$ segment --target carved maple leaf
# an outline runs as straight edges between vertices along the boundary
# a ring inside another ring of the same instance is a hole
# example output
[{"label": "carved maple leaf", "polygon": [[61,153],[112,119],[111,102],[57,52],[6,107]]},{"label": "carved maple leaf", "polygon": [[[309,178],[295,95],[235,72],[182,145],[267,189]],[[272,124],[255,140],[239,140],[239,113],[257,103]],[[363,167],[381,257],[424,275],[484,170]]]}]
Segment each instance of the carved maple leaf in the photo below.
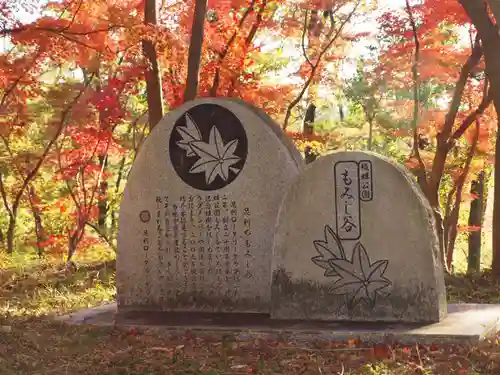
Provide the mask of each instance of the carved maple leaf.
[{"label": "carved maple leaf", "polygon": [[364,300],[374,307],[377,295],[383,294],[382,290],[391,285],[390,280],[383,276],[388,265],[388,260],[381,260],[377,261],[372,264],[366,251],[362,244],[358,242],[354,248],[351,260],[339,259],[330,259],[329,264],[340,277],[333,285],[332,293],[346,295],[348,306],[352,309],[360,300]]},{"label": "carved maple leaf", "polygon": [[190,157],[196,155],[194,151],[192,150],[191,143],[195,141],[201,141],[202,139],[201,133],[198,127],[195,122],[187,112],[185,118],[186,122],[186,126],[177,127],[177,131],[183,139],[177,142],[178,146],[186,151],[186,156]]},{"label": "carved maple leaf", "polygon": [[200,173],[204,172],[207,185],[213,182],[218,175],[226,182],[229,178],[229,171],[238,174],[240,170],[231,166],[240,161],[241,158],[233,154],[238,146],[238,140],[235,139],[225,144],[216,126],[211,127],[208,143],[201,141],[192,141],[190,144],[193,151],[199,158],[190,169],[189,173]]},{"label": "carved maple leaf", "polygon": [[329,262],[332,259],[346,259],[344,250],[340,240],[337,235],[330,226],[326,225],[324,229],[324,241],[318,240],[313,241],[314,246],[320,255],[312,258],[311,259],[314,263],[320,267],[325,269],[324,276],[330,277],[339,275],[331,266]]}]

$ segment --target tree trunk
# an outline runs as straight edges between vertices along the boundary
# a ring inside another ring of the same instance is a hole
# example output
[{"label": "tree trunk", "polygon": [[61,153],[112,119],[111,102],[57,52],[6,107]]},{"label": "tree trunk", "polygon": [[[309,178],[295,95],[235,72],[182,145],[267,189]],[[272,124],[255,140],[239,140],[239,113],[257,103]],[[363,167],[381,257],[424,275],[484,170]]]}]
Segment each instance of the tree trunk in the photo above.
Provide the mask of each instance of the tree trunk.
[{"label": "tree trunk", "polygon": [[39,259],[43,256],[43,247],[39,244],[44,241],[45,241],[45,233],[42,222],[41,216],[37,210],[34,210],[33,213],[35,224],[35,230],[37,241],[37,247]]},{"label": "tree trunk", "polygon": [[313,135],[314,131],[314,127],[315,117],[316,106],[312,103],[310,103],[307,108],[303,124],[303,134],[307,136]]},{"label": "tree trunk", "polygon": [[[494,104],[498,118],[500,118],[500,36],[496,27],[489,15],[487,6],[482,0],[458,0],[462,6],[474,25],[482,41],[485,59],[486,74],[491,83]],[[495,150],[494,195],[493,222],[493,249],[492,272],[497,275],[500,275],[500,132],[497,132],[496,146]]]},{"label": "tree trunk", "polygon": [[[315,116],[316,106],[312,103],[310,103],[307,108],[306,113],[304,120],[303,127],[303,133],[306,138],[314,134],[314,128]],[[309,147],[311,146],[306,146],[304,153],[305,160],[306,164],[312,163],[316,159],[318,155]]]},{"label": "tree trunk", "polygon": [[[150,70],[146,77],[149,124],[151,130],[162,118],[164,113],[163,104],[163,98],[161,76],[156,50],[152,41],[148,40],[143,40],[142,45],[144,54],[150,65]],[[157,9],[156,0],[145,0],[144,17],[145,24],[157,25]]]},{"label": "tree trunk", "polygon": [[[98,188],[98,226],[101,233],[107,234],[106,225],[106,219],[108,212],[108,183],[103,178]],[[108,164],[106,155],[100,155],[99,160],[101,168],[104,172],[106,169]]]},{"label": "tree trunk", "polygon": [[342,104],[338,104],[339,117],[340,121],[340,122],[344,122],[345,118],[345,116]]},{"label": "tree trunk", "polygon": [[77,249],[80,242],[85,234],[86,224],[87,219],[83,219],[82,217],[79,217],[77,223],[76,229],[72,233],[68,230],[68,252],[66,260],[68,264],[72,263],[72,259]]},{"label": "tree trunk", "polygon": [[[495,154],[494,187],[493,216],[492,235],[493,239],[492,254],[492,272],[496,275],[500,275],[500,131],[497,131],[496,143],[495,150]],[[497,116],[500,116],[500,104],[497,110]]]},{"label": "tree trunk", "polygon": [[471,195],[476,197],[470,202],[470,210],[468,223],[469,227],[479,227],[479,230],[470,232],[468,240],[468,261],[467,274],[480,273],[481,246],[483,210],[484,194],[485,174],[482,170],[475,181],[474,179],[471,184]]},{"label": "tree trunk", "polygon": [[18,193],[10,210],[9,211],[9,220],[8,227],[6,235],[7,235],[7,253],[11,255],[14,251],[14,242],[15,230],[17,222],[17,214],[21,199],[21,195]]},{"label": "tree trunk", "polygon": [[185,92],[184,93],[184,102],[194,100],[198,94],[199,74],[201,61],[204,32],[204,21],[206,16],[207,6],[207,0],[196,0],[195,5],[192,27],[191,38],[188,55],[188,68]]},{"label": "tree trunk", "polygon": [[444,232],[444,222],[443,217],[440,206],[431,206],[432,210],[433,209],[436,227],[436,231],[438,238],[440,250],[442,264],[446,273],[448,273],[451,271],[447,268],[446,255],[445,243]]},{"label": "tree trunk", "polygon": [[29,187],[29,200],[35,224],[35,232],[37,243],[37,249],[39,258],[41,258],[43,254],[43,247],[39,244],[46,240],[46,236],[41,217],[40,210],[36,205],[36,193],[33,187]]},{"label": "tree trunk", "polygon": [[368,151],[370,151],[372,150],[373,138],[373,120],[370,116],[368,119],[369,127],[369,132],[367,146]]},{"label": "tree trunk", "polygon": [[[115,185],[114,191],[115,195],[118,195],[120,189],[121,183],[125,176],[123,176],[124,174],[124,170],[126,158],[127,157],[123,156],[120,162],[118,172],[117,179]],[[111,209],[110,215],[111,217],[110,229],[109,233],[112,238],[113,242],[116,238],[116,234],[118,230],[117,226],[118,222],[117,214],[118,214],[112,207]]]},{"label": "tree trunk", "polygon": [[[489,16],[487,5],[482,1],[458,0],[470,18],[475,27],[482,42],[484,53],[486,70],[486,74],[491,84],[494,105],[497,113],[497,118],[500,113],[500,83],[500,49],[500,39],[497,28]],[[494,190],[493,227],[493,256],[492,269],[494,274],[500,274],[500,230],[495,230],[500,224],[500,185],[500,171],[495,168],[494,180],[495,184]],[[495,166],[500,165],[500,150],[499,137],[497,133],[495,161]]]},{"label": "tree trunk", "polygon": [[17,217],[17,209],[14,214],[9,216],[9,220],[7,232],[7,253],[9,254],[13,254],[14,248],[14,234],[16,225]]}]

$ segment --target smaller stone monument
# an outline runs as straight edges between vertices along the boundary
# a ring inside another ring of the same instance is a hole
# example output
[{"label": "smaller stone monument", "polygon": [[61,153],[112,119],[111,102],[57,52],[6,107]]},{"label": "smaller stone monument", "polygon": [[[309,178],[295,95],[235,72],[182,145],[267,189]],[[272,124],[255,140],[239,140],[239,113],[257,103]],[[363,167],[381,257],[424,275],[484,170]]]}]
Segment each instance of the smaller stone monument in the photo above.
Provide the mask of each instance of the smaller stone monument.
[{"label": "smaller stone monument", "polygon": [[410,174],[389,160],[371,153],[359,152],[337,152],[314,161],[292,184],[283,201],[278,221],[273,253],[272,319],[294,319],[344,321],[437,322],[444,318],[447,310],[444,277],[439,255],[439,248],[431,209]]}]

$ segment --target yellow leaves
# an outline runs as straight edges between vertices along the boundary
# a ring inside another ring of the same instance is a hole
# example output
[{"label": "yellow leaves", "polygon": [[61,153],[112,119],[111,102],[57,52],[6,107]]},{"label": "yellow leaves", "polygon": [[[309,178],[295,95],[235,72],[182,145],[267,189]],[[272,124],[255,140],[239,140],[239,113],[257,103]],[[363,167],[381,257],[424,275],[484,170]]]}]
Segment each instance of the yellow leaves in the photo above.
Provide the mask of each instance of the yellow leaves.
[{"label": "yellow leaves", "polygon": [[312,141],[296,140],[295,143],[300,152],[304,153],[307,147],[308,148],[314,153],[319,154],[324,154],[327,150],[326,145],[317,141]]},{"label": "yellow leaves", "polygon": [[435,109],[435,110],[426,110],[420,119],[419,126],[420,134],[426,135],[429,138],[434,138],[442,129],[445,121],[446,113],[444,110]]}]

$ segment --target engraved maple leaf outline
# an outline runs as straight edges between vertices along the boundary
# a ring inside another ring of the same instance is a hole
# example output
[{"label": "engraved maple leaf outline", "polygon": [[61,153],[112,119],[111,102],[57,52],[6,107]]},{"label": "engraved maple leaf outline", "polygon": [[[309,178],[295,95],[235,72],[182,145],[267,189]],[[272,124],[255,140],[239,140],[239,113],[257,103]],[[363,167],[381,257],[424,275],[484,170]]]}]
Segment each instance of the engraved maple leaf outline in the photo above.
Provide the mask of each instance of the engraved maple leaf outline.
[{"label": "engraved maple leaf outline", "polygon": [[186,151],[186,156],[198,156],[198,159],[189,170],[189,173],[205,173],[205,180],[207,185],[211,184],[218,175],[225,181],[229,180],[229,171],[238,174],[241,170],[232,166],[242,159],[234,154],[238,145],[238,140],[234,139],[225,144],[219,131],[215,125],[211,128],[209,136],[209,142],[207,143],[202,140],[201,133],[196,123],[189,114],[186,114],[186,126],[177,128],[178,133],[182,136],[182,140],[178,141],[177,145]]},{"label": "engraved maple leaf outline", "polygon": [[336,233],[327,224],[324,231],[325,241],[318,240],[313,242],[316,249],[320,255],[310,259],[316,264],[325,270],[324,276],[329,277],[335,277],[336,279],[331,290],[334,294],[345,295],[349,309],[354,308],[360,301],[364,301],[372,307],[374,307],[377,297],[385,294],[384,290],[393,283],[384,276],[388,264],[388,260],[381,260],[371,263],[369,256],[360,241],[354,247],[353,252],[350,260],[346,258],[344,249],[340,239]]},{"label": "engraved maple leaf outline", "polygon": [[314,246],[320,255],[311,258],[312,261],[321,268],[325,269],[324,276],[328,277],[339,276],[337,272],[333,269],[329,263],[330,259],[346,259],[345,252],[341,242],[337,235],[330,226],[326,225],[324,229],[324,240],[317,240],[313,241]]},{"label": "engraved maple leaf outline", "polygon": [[201,141],[202,139],[201,133],[198,127],[190,115],[186,113],[185,117],[186,125],[187,126],[177,127],[177,131],[183,139],[177,142],[178,146],[186,151],[186,156],[190,157],[196,155],[194,151],[192,150],[191,146],[191,142],[196,141]]}]

